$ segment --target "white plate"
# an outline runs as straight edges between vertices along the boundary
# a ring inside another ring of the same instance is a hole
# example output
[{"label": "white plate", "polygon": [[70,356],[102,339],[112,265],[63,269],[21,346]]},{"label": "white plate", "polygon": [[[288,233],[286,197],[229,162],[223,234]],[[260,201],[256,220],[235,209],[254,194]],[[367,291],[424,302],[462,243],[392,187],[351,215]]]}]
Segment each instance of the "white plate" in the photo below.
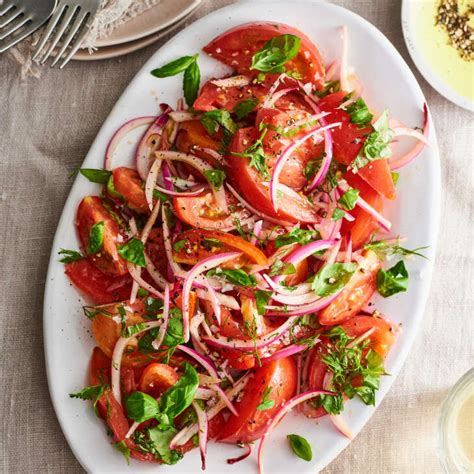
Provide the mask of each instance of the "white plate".
[{"label": "white plate", "polygon": [[[420,72],[433,88],[450,101],[461,107],[474,112],[474,101],[460,94],[445,80],[439,74],[428,62],[420,47],[416,29],[417,23],[413,18],[414,8],[420,8],[419,1],[411,0],[403,0],[402,7],[402,25],[405,42],[413,61]],[[474,74],[471,69],[471,78],[472,88],[474,88]]]},{"label": "white plate", "polygon": [[166,28],[177,21],[186,16],[200,4],[203,0],[161,0],[158,4],[148,9],[142,14],[118,27],[109,35],[105,38],[98,40],[96,46],[101,47],[111,46],[137,40],[143,38]]},{"label": "white plate", "polygon": [[[377,110],[388,108],[393,116],[410,125],[421,125],[424,96],[413,75],[397,51],[376,28],[350,11],[328,3],[295,0],[290,9],[285,1],[249,3],[238,3],[214,12],[196,22],[174,37],[148,61],[130,84],[113,109],[96,138],[84,162],[84,166],[90,168],[102,167],[106,145],[115,130],[125,121],[135,116],[155,114],[161,100],[173,104],[182,93],[180,78],[156,79],[149,74],[150,70],[180,56],[192,54],[221,32],[245,22],[261,20],[285,22],[302,30],[316,42],[328,62],[337,56],[339,48],[337,26],[347,25],[350,37],[349,59],[366,88],[365,95]],[[64,209],[53,244],[45,294],[44,311],[44,334],[47,372],[51,396],[62,429],[76,457],[88,472],[129,472],[192,473],[200,470],[199,452],[193,449],[177,466],[151,466],[132,461],[131,467],[127,467],[121,455],[111,445],[102,421],[96,418],[89,404],[69,398],[68,394],[81,388],[87,383],[88,362],[94,344],[89,331],[89,323],[81,312],[82,299],[65,277],[63,267],[58,261],[57,253],[60,248],[79,248],[74,229],[75,210],[83,196],[99,193],[99,187],[79,176],[74,184]],[[401,173],[398,187],[399,197],[397,202],[388,206],[388,214],[394,223],[394,232],[407,236],[409,247],[430,246],[426,253],[430,260],[416,259],[409,261],[410,287],[409,292],[376,302],[379,308],[393,320],[403,324],[403,331],[387,360],[387,369],[392,376],[383,378],[377,397],[377,404],[382,400],[400,369],[421,323],[429,289],[434,258],[440,206],[440,167],[435,133],[432,127],[430,147]],[[266,468],[269,473],[313,473],[327,465],[350,442],[332,428],[329,419],[322,419],[318,423],[293,413],[285,419],[273,433],[267,445]],[[207,473],[256,472],[255,457],[234,466],[228,465],[225,460],[242,452],[237,447],[210,443]],[[354,399],[349,403],[344,415],[353,432],[357,434],[375,411]],[[297,433],[306,437],[314,448],[314,461],[308,464],[290,453],[285,436],[289,433]],[[204,78],[221,75],[226,68],[202,54],[199,60]]]}]

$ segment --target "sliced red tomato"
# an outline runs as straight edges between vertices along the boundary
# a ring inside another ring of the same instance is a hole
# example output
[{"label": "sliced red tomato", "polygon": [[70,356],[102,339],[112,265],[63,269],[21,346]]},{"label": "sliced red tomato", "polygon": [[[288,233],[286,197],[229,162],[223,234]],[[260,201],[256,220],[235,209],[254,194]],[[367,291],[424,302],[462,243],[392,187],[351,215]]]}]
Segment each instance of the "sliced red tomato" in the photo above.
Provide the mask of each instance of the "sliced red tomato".
[{"label": "sliced red tomato", "polygon": [[335,325],[340,323],[359,313],[361,310],[369,301],[376,289],[376,275],[381,266],[381,262],[373,251],[364,251],[364,260],[359,263],[355,272],[345,287],[336,299],[319,313],[319,322],[323,325]]},{"label": "sliced red tomato", "polygon": [[181,123],[179,129],[176,141],[176,146],[178,150],[187,153],[191,153],[202,158],[211,164],[214,168],[219,167],[223,164],[216,159],[213,155],[201,150],[200,148],[207,148],[215,151],[219,151],[221,147],[221,142],[217,138],[211,137],[203,126],[198,120],[194,120]]},{"label": "sliced red tomato", "polygon": [[240,237],[219,231],[210,231],[199,229],[192,229],[180,234],[178,242],[183,244],[178,251],[173,251],[174,260],[179,263],[184,263],[192,265],[215,254],[232,251],[239,251],[243,253],[243,256],[223,266],[227,268],[237,268],[247,264],[254,263],[260,265],[267,265],[267,258],[263,252],[254,245]]},{"label": "sliced red tomato", "polygon": [[[76,225],[83,250],[88,254],[90,259],[96,267],[106,273],[114,275],[123,275],[127,273],[126,263],[118,253],[117,248],[117,238],[119,235],[119,227],[117,223],[103,205],[100,198],[95,196],[88,196],[83,199],[78,208],[76,218]],[[100,222],[104,222],[103,237],[103,243],[101,248],[96,254],[90,254],[89,249],[89,239],[91,228]]]},{"label": "sliced red tomato", "polygon": [[305,198],[298,195],[279,194],[279,209],[276,213],[270,198],[269,188],[262,183],[266,181],[255,168],[249,165],[249,159],[233,154],[236,153],[241,154],[253,143],[260,137],[260,133],[256,127],[249,127],[238,130],[234,136],[229,148],[229,153],[227,159],[229,169],[228,176],[246,199],[253,206],[262,212],[270,216],[289,222],[315,222],[315,211],[310,202]]},{"label": "sliced red tomato", "polygon": [[151,261],[161,274],[162,276],[166,277],[168,265],[167,260],[163,239],[163,234],[162,229],[153,228],[150,233],[145,246],[145,251],[147,255]]},{"label": "sliced red tomato", "polygon": [[114,187],[116,192],[123,196],[124,200],[131,209],[139,213],[146,214],[150,213],[148,204],[145,196],[144,187],[144,183],[136,170],[125,167],[118,167],[113,170],[112,174]]},{"label": "sliced red tomato", "polygon": [[301,44],[298,54],[284,66],[287,70],[301,74],[303,82],[311,82],[319,89],[324,86],[325,70],[319,51],[310,39],[299,30],[284,24],[272,22],[260,22],[241,25],[227,31],[216,38],[203,48],[206,53],[218,60],[230,66],[240,73],[257,75],[259,71],[251,70],[252,57],[257,51],[261,50],[267,41],[276,36],[291,34],[301,38]]},{"label": "sliced red tomato", "polygon": [[[283,358],[256,369],[253,376],[244,388],[242,397],[234,404],[239,416],[231,414],[219,438],[220,441],[231,443],[240,442],[251,442],[261,437],[264,432],[268,422],[276,413],[285,401],[289,400],[295,394],[297,374],[296,365],[292,358]],[[265,389],[268,393],[267,398],[274,401],[274,405],[265,411],[256,409],[263,401]]]},{"label": "sliced red tomato", "polygon": [[382,357],[386,357],[391,347],[395,341],[395,335],[398,331],[398,327],[392,323],[380,317],[364,315],[358,315],[343,323],[341,326],[349,336],[356,338],[364,334],[371,329],[375,328],[374,332],[369,336],[368,340],[370,341],[368,347],[372,349]]},{"label": "sliced red tomato", "polygon": [[[337,108],[341,105],[347,92],[341,91],[329,95],[319,101],[318,106],[324,111],[330,112],[330,118],[331,122],[342,122],[342,127],[332,129],[333,147],[334,159],[344,165],[350,165],[358,155],[363,145],[367,135],[373,131],[372,126],[359,128],[359,126],[351,122],[350,117],[346,112]],[[387,159],[382,159],[371,162],[363,168],[359,170],[357,174],[369,184],[372,188],[385,197],[394,200],[396,193]]]},{"label": "sliced red tomato", "polygon": [[179,377],[175,370],[167,364],[157,363],[156,362],[148,365],[144,370],[140,378],[139,385],[139,390],[143,392],[147,393],[156,398],[158,398],[168,389],[177,383]]},{"label": "sliced red tomato", "polygon": [[[245,211],[237,211],[233,213],[224,213],[217,205],[214,197],[212,191],[204,191],[197,196],[191,197],[175,197],[173,200],[175,212],[181,221],[193,227],[215,230],[228,230],[234,228],[234,217],[242,221],[245,217]],[[232,195],[226,193],[228,206],[234,208],[238,207],[238,202]]]},{"label": "sliced red tomato", "polygon": [[65,265],[65,272],[73,284],[96,304],[106,304],[124,300],[129,298],[132,286],[132,281],[129,275],[120,276],[120,277],[109,275],[104,273],[97,268],[87,259],[83,259]]},{"label": "sliced red tomato", "polygon": [[[373,233],[379,229],[379,225],[375,218],[367,212],[356,206],[350,213],[356,219],[351,222],[344,219],[342,225],[341,231],[343,235],[351,236],[353,249],[356,250],[368,242]],[[362,198],[378,212],[382,212],[383,208],[383,197],[378,193],[362,179],[349,171],[344,177],[351,187],[358,189]]]}]

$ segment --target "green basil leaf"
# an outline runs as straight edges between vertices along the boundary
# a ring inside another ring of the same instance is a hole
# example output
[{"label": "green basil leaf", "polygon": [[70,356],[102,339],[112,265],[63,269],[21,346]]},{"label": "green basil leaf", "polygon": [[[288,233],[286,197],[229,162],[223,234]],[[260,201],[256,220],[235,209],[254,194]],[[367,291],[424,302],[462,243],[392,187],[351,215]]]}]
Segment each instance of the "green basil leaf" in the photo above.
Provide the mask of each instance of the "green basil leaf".
[{"label": "green basil leaf", "polygon": [[189,241],[188,239],[183,239],[176,241],[173,245],[173,250],[177,252],[179,252],[186,246]]},{"label": "green basil leaf", "polygon": [[225,269],[217,268],[210,270],[206,275],[211,276],[223,277],[232,284],[245,287],[255,287],[257,283],[255,277],[251,274],[247,274],[244,270],[240,269]]},{"label": "green basil leaf", "polygon": [[141,267],[146,267],[146,264],[144,250],[144,246],[143,242],[139,239],[134,237],[124,244],[118,246],[118,253],[126,260],[132,263]]},{"label": "green basil leaf", "polygon": [[130,465],[131,451],[128,447],[124,440],[121,441],[116,443],[113,443],[113,445],[116,449],[122,453],[128,465]]},{"label": "green basil leaf", "polygon": [[347,284],[357,267],[355,263],[337,263],[330,265],[325,265],[316,275],[313,281],[312,286],[313,291],[315,291],[317,295],[324,297],[328,296],[342,289]]},{"label": "green basil leaf", "polygon": [[207,250],[212,251],[213,248],[218,248],[222,247],[222,243],[219,239],[213,238],[202,238],[201,243],[202,247]]},{"label": "green basil leaf", "polygon": [[198,95],[200,84],[200,70],[198,64],[196,60],[187,67],[184,73],[183,80],[183,90],[185,99],[188,106],[192,107]]},{"label": "green basil leaf", "polygon": [[202,172],[212,187],[217,191],[221,188],[226,178],[226,174],[223,170],[215,169],[209,169]]},{"label": "green basil leaf", "polygon": [[279,248],[286,245],[297,243],[304,245],[313,241],[321,239],[320,233],[318,231],[295,228],[288,233],[278,236],[275,241],[275,247]]},{"label": "green basil leaf", "polygon": [[178,431],[173,427],[164,428],[157,426],[147,430],[148,437],[153,444],[157,454],[158,454],[160,460],[165,464],[174,465],[184,456],[176,450],[170,450],[169,446],[172,440]]},{"label": "green basil leaf", "polygon": [[362,98],[358,98],[358,99],[347,107],[346,111],[349,115],[352,123],[360,126],[364,126],[370,123],[373,117],[373,114],[371,114],[365,102]]},{"label": "green basil leaf", "polygon": [[164,423],[166,418],[170,422],[190,405],[194,398],[199,385],[199,380],[198,375],[193,366],[186,362],[184,363],[185,371],[176,384],[164,392],[157,403],[161,415],[161,419]]},{"label": "green basil leaf", "polygon": [[267,158],[264,151],[263,144],[263,139],[267,132],[267,128],[264,128],[259,138],[243,152],[241,153],[232,152],[232,155],[238,156],[244,158],[250,159],[249,166],[254,167],[261,175],[265,179],[269,179],[270,175],[267,162]]},{"label": "green basil leaf", "polygon": [[156,399],[145,393],[138,391],[134,391],[126,400],[126,410],[129,418],[133,419],[135,421],[140,423],[156,417],[160,412],[159,405]]},{"label": "green basil leaf", "polygon": [[296,269],[293,263],[287,263],[280,260],[276,260],[273,264],[270,269],[269,276],[271,277],[279,275],[291,275],[296,273]]},{"label": "green basil leaf", "polygon": [[111,172],[106,170],[100,169],[94,169],[80,168],[80,173],[90,181],[96,183],[102,184],[106,184],[112,174]]},{"label": "green basil leaf", "polygon": [[412,255],[420,257],[427,259],[428,258],[418,251],[426,249],[429,247],[422,247],[414,249],[408,249],[398,245],[397,240],[395,243],[384,240],[373,240],[368,243],[364,245],[364,249],[369,250],[375,252],[378,258],[383,261],[387,258],[395,255],[406,256]]},{"label": "green basil leaf", "polygon": [[169,347],[174,347],[185,342],[184,341],[183,333],[184,335],[182,319],[179,319],[179,317],[173,317],[169,319],[168,324],[167,330],[165,336],[163,340],[163,345]]},{"label": "green basil leaf", "polygon": [[203,113],[200,120],[202,124],[207,131],[210,135],[214,135],[217,131],[219,126],[221,126],[225,129],[232,133],[235,133],[237,129],[237,126],[231,117],[230,112],[225,109],[218,109]]},{"label": "green basil leaf", "polygon": [[272,391],[272,387],[268,386],[264,389],[262,396],[262,398],[261,403],[255,408],[259,411],[263,411],[268,410],[274,407],[275,403],[274,399],[270,398],[270,395]]},{"label": "green basil leaf", "polygon": [[92,226],[89,233],[89,253],[94,254],[100,251],[103,245],[104,229],[105,225],[104,221],[100,221]]},{"label": "green basil leaf", "polygon": [[256,99],[247,99],[240,102],[239,102],[234,106],[233,111],[236,115],[238,120],[241,120],[246,117],[252,112],[253,112],[258,104],[258,100]]},{"label": "green basil leaf", "polygon": [[351,188],[341,196],[338,202],[341,206],[341,207],[347,211],[353,210],[356,204],[356,203],[359,196],[359,190],[354,188]]},{"label": "green basil leaf", "polygon": [[108,180],[106,186],[107,193],[111,196],[120,199],[124,199],[122,195],[116,191],[113,179],[113,176],[111,175]]},{"label": "green basil leaf", "polygon": [[69,394],[70,398],[76,398],[84,400],[89,400],[93,401],[94,407],[95,407],[99,399],[107,388],[107,386],[102,384],[98,384],[96,385],[87,387],[80,391],[80,392]]},{"label": "green basil leaf", "polygon": [[144,323],[137,323],[137,324],[125,327],[124,336],[122,337],[130,337],[146,329],[147,325]]},{"label": "green basil leaf", "polygon": [[283,66],[297,55],[300,47],[301,39],[295,35],[285,34],[271,38],[268,42],[266,42],[262,49],[252,56],[252,61],[251,68],[260,71],[268,73],[276,73],[283,72],[284,70]]},{"label": "green basil leaf", "polygon": [[315,398],[313,404],[316,408],[323,407],[327,413],[335,415],[340,414],[344,409],[344,399],[342,395],[339,394],[335,395],[321,395]]},{"label": "green basil leaf", "polygon": [[272,292],[270,291],[259,290],[255,291],[256,308],[257,307],[258,314],[263,315],[267,312],[266,311],[265,307],[268,303],[272,294]]},{"label": "green basil leaf", "polygon": [[66,263],[64,264],[70,263],[81,260],[85,257],[81,254],[82,253],[72,250],[60,249],[61,250],[57,253],[63,257],[59,260],[60,262],[61,263]]},{"label": "green basil leaf", "polygon": [[151,73],[154,77],[163,78],[173,76],[185,71],[192,64],[196,62],[198,55],[193,56],[185,56],[170,62],[159,68],[152,70]]},{"label": "green basil leaf", "polygon": [[307,440],[303,437],[299,435],[295,434],[291,434],[286,436],[294,453],[300,458],[306,461],[311,462],[313,454],[312,453],[312,449],[310,445]]},{"label": "green basil leaf", "polygon": [[399,261],[397,264],[388,270],[380,269],[377,274],[376,281],[378,292],[384,297],[388,297],[400,292],[405,292],[408,288],[408,282],[409,276],[403,261]]},{"label": "green basil leaf", "polygon": [[345,214],[344,211],[338,208],[335,208],[331,217],[333,219],[331,220],[337,221],[343,218]]}]

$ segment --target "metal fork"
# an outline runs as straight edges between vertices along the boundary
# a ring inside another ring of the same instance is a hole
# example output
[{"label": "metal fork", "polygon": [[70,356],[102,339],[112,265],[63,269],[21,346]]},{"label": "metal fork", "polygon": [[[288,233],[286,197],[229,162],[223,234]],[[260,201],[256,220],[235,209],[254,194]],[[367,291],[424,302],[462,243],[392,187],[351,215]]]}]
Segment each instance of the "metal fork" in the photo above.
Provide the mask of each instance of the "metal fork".
[{"label": "metal fork", "polygon": [[46,22],[53,12],[56,4],[56,0],[5,0],[0,6],[0,53],[4,52],[24,39],[33,33]]},{"label": "metal fork", "polygon": [[[44,64],[58,45],[59,49],[51,65],[53,67],[64,57],[59,67],[62,69],[69,61],[80,47],[82,41],[88,30],[99,7],[101,0],[59,0],[58,6],[50,20],[33,56],[34,61],[42,55],[39,63]],[[59,44],[64,34],[65,36],[60,45]],[[52,38],[48,46],[47,44],[51,37]]]}]

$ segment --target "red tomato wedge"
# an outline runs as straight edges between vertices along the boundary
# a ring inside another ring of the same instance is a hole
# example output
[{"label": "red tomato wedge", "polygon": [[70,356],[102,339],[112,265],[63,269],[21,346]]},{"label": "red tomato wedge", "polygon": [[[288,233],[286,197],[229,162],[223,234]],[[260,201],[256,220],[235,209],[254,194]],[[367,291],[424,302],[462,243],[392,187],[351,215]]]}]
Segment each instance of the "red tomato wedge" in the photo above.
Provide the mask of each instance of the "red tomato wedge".
[{"label": "red tomato wedge", "polygon": [[314,44],[307,36],[297,29],[284,24],[273,22],[257,22],[244,24],[229,30],[216,38],[203,48],[205,52],[214,58],[230,66],[240,73],[256,75],[259,71],[251,70],[252,56],[257,52],[262,49],[266,42],[276,36],[291,34],[301,38],[301,45],[297,55],[285,65],[286,70],[301,74],[303,82],[311,82],[319,89],[324,87],[325,70],[320,53]]},{"label": "red tomato wedge", "polygon": [[[180,220],[193,227],[216,230],[228,230],[235,227],[234,220],[235,217],[240,220],[244,219],[246,215],[245,211],[237,211],[233,213],[224,213],[217,207],[215,199],[211,191],[204,191],[197,196],[191,197],[175,197],[173,200],[175,212]],[[234,207],[238,205],[237,200],[227,192],[227,205]]]},{"label": "red tomato wedge", "polygon": [[174,260],[179,263],[184,263],[192,265],[215,254],[232,251],[240,251],[245,255],[229,263],[222,266],[226,268],[236,268],[248,264],[254,263],[260,265],[267,265],[268,260],[264,253],[254,245],[240,237],[219,231],[208,231],[200,229],[192,229],[179,235],[179,242],[183,244],[179,250],[173,252]]},{"label": "red tomato wedge", "polygon": [[114,187],[116,192],[122,195],[129,208],[141,214],[148,214],[150,211],[145,195],[144,188],[144,183],[136,170],[124,167],[114,168],[112,174]]},{"label": "red tomato wedge", "polygon": [[[342,127],[332,129],[333,147],[334,159],[344,165],[350,165],[354,160],[362,148],[364,142],[367,135],[373,131],[372,126],[360,127],[350,121],[350,117],[345,111],[338,109],[347,94],[343,90],[329,95],[319,101],[318,106],[324,111],[330,112],[330,118],[331,122],[342,122]],[[395,199],[396,193],[387,159],[380,159],[370,163],[358,171],[357,175],[363,179],[375,190],[383,196],[389,199]]]},{"label": "red tomato wedge", "polygon": [[[224,428],[219,437],[220,441],[230,443],[241,442],[245,443],[253,441],[262,436],[270,419],[274,416],[284,402],[290,399],[295,394],[297,377],[296,362],[291,358],[283,358],[256,369],[253,376],[243,390],[243,396],[234,404],[239,416],[231,414]],[[263,401],[265,389],[268,393],[267,398],[274,401],[273,406],[266,410],[258,410],[257,408]]]},{"label": "red tomato wedge", "polygon": [[126,275],[118,277],[106,274],[101,271],[97,268],[87,259],[77,261],[65,264],[65,272],[73,284],[96,304],[106,304],[124,300],[129,298],[132,286],[132,281],[130,276]]},{"label": "red tomato wedge", "polygon": [[291,195],[283,194],[279,195],[279,208],[277,213],[275,211],[270,198],[269,188],[262,183],[266,181],[255,168],[249,165],[250,162],[248,158],[237,156],[233,153],[242,153],[253,143],[260,137],[260,133],[255,127],[241,128],[234,136],[229,148],[229,152],[226,158],[227,159],[229,171],[228,176],[249,203],[262,212],[272,217],[289,222],[314,222],[318,219],[315,216],[315,210],[307,199],[298,195]]},{"label": "red tomato wedge", "polygon": [[[341,233],[348,236],[350,232],[351,241],[354,250],[358,249],[368,242],[373,233],[379,229],[379,225],[375,218],[367,212],[356,206],[350,213],[356,219],[351,222],[343,220]],[[362,179],[350,172],[344,176],[350,186],[359,190],[362,198],[377,211],[381,213],[383,209],[383,197],[379,194]]]},{"label": "red tomato wedge", "polygon": [[139,390],[157,398],[164,392],[178,382],[179,377],[175,370],[167,364],[157,363],[156,362],[148,365],[143,372],[140,378],[139,385]]},{"label": "red tomato wedge", "polygon": [[373,251],[366,251],[362,262],[358,264],[356,271],[337,298],[319,313],[319,322],[323,325],[335,325],[350,318],[361,311],[361,310],[370,299],[376,290],[376,275],[381,266],[381,262]]},{"label": "red tomato wedge", "polygon": [[368,338],[370,342],[368,347],[372,349],[382,357],[386,357],[391,347],[395,341],[395,335],[398,331],[398,327],[390,322],[379,317],[364,315],[358,315],[343,323],[341,326],[349,336],[356,338],[362,335],[372,328],[375,328],[374,332]]},{"label": "red tomato wedge", "polygon": [[[106,273],[113,275],[123,275],[127,273],[126,263],[118,253],[117,248],[117,238],[119,235],[119,226],[107,210],[102,203],[100,198],[95,196],[84,197],[78,208],[76,218],[76,226],[84,253],[88,253],[90,259],[96,267]],[[100,250],[94,254],[90,254],[89,249],[89,240],[91,228],[95,225],[104,222],[103,235],[103,243]]]}]

